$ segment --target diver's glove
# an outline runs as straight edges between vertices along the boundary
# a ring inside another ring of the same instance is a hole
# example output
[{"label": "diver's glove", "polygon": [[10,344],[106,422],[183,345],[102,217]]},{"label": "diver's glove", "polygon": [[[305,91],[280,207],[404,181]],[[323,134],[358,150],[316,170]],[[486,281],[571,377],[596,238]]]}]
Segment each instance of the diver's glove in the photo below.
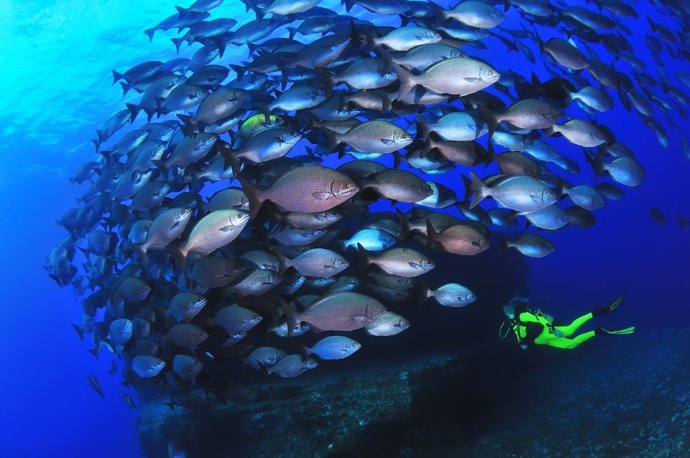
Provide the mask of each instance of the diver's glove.
[{"label": "diver's glove", "polygon": [[603,314],[612,312],[618,308],[622,302],[624,296],[622,295],[609,305],[605,307],[602,307],[595,309],[591,312],[594,317],[598,316]]},{"label": "diver's glove", "polygon": [[596,328],[594,331],[596,336],[607,335],[628,335],[634,333],[635,329],[634,325],[633,327],[629,327],[624,329],[614,331],[610,331],[602,328]]}]

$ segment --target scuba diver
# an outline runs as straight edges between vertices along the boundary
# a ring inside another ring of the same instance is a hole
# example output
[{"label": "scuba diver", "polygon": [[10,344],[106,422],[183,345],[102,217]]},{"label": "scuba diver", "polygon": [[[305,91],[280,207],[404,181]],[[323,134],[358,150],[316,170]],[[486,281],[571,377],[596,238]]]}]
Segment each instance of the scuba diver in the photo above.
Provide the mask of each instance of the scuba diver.
[{"label": "scuba diver", "polygon": [[513,297],[510,302],[502,308],[509,321],[509,327],[503,332],[506,321],[502,324],[499,333],[501,339],[505,338],[512,328],[522,349],[527,349],[529,344],[544,345],[562,349],[573,349],[596,336],[605,335],[625,335],[632,334],[635,330],[635,326],[615,331],[599,328],[573,336],[580,327],[594,317],[615,311],[620,305],[623,299],[622,295],[608,306],[598,308],[576,319],[568,325],[564,326],[554,325],[554,317],[540,310],[530,307],[527,299],[519,296]]}]

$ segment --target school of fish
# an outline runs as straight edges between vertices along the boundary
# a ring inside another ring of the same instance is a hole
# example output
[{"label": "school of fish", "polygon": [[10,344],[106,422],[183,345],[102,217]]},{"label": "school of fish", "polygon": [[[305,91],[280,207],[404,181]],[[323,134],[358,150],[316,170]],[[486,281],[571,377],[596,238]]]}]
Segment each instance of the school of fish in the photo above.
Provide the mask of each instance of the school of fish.
[{"label": "school of fish", "polygon": [[[120,371],[129,386],[157,383],[171,388],[171,408],[252,396],[250,388],[235,385],[233,370],[256,370],[282,377],[296,377],[326,361],[344,359],[361,349],[356,335],[395,336],[411,326],[399,304],[411,299],[462,308],[479,300],[457,277],[447,284],[429,285],[422,278],[435,267],[434,252],[442,251],[462,256],[479,256],[495,242],[537,259],[555,252],[548,232],[596,224],[593,213],[645,181],[644,152],[616,140],[616,133],[596,119],[619,104],[653,131],[662,147],[668,147],[670,134],[679,137],[682,151],[690,160],[690,149],[682,123],[690,106],[690,71],[666,72],[665,62],[690,63],[690,1],[653,1],[657,17],[639,18],[633,1],[595,0],[576,4],[559,0],[465,0],[452,7],[425,1],[381,0],[344,0],[343,5],[319,0],[242,1],[257,19],[244,23],[212,14],[222,0],[197,0],[144,32],[153,41],[161,32],[176,30],[177,59],[142,62],[112,76],[122,87],[126,103],[97,130],[94,160],[83,164],[71,180],[85,191],[58,222],[69,233],[47,258],[46,271],[61,286],[72,286],[80,299],[84,319],[73,327],[97,358],[105,351],[118,355],[111,372]],[[643,30],[656,65],[639,59],[628,38]],[[510,69],[531,64],[549,78],[520,74]],[[104,397],[97,378],[91,374],[87,382]],[[583,165],[591,168],[597,183],[580,172]],[[207,399],[193,393],[200,387],[213,395]],[[683,230],[690,228],[687,217],[677,216]],[[496,46],[502,49],[501,59],[493,59]]]}]

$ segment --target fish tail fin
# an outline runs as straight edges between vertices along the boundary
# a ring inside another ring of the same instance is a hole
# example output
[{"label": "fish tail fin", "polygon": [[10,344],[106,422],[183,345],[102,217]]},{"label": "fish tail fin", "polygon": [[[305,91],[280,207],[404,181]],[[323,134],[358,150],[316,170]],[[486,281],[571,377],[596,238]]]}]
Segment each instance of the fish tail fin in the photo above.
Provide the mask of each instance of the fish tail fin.
[{"label": "fish tail fin", "polygon": [[488,188],[483,182],[474,172],[470,171],[470,177],[471,181],[470,188],[473,194],[472,200],[470,204],[470,209],[471,209],[478,205],[482,200],[488,196]]},{"label": "fish tail fin", "polygon": [[471,180],[467,177],[465,175],[461,175],[461,176],[463,183],[464,189],[465,189],[463,201],[467,201],[472,193],[471,182]]},{"label": "fish tail fin", "polygon": [[188,137],[193,135],[196,129],[197,125],[192,116],[181,114],[177,114],[178,119],[180,119],[183,123],[180,127],[184,134],[184,135]]},{"label": "fish tail fin", "polygon": [[266,13],[261,9],[266,7],[262,5],[261,8],[258,4],[254,4],[255,6],[251,9],[254,11],[257,20],[262,20],[264,17]]},{"label": "fish tail fin", "polygon": [[592,151],[588,151],[586,148],[582,148],[583,152],[585,156],[585,160],[590,164],[593,170],[597,176],[601,176],[604,174],[603,161],[603,149],[599,149],[596,153]]},{"label": "fish tail fin", "polygon": [[559,134],[558,130],[556,125],[553,126],[543,130],[543,133],[544,137],[550,137]]},{"label": "fish tail fin", "polygon": [[265,200],[260,190],[255,186],[249,183],[249,181],[242,177],[238,175],[237,177],[241,184],[244,192],[247,197],[249,202],[250,212],[250,218],[251,220],[255,219],[259,212]]},{"label": "fish tail fin", "polygon": [[432,248],[434,244],[437,240],[439,233],[436,231],[431,222],[428,218],[425,219],[427,231],[427,246],[428,248]]},{"label": "fish tail fin", "polygon": [[279,299],[280,306],[285,316],[287,321],[288,331],[288,336],[292,335],[295,327],[299,324],[298,318],[298,314],[297,310],[293,304],[289,302],[282,299]]},{"label": "fish tail fin", "polygon": [[137,253],[138,254],[141,265],[145,267],[147,264],[148,259],[147,256],[147,247],[143,245],[145,244],[142,244],[138,245],[134,245],[133,248]]},{"label": "fish tail fin", "polygon": [[493,135],[497,129],[499,120],[497,114],[485,107],[480,107],[480,113],[482,118],[486,121],[488,129],[488,138],[490,139]]},{"label": "fish tail fin", "polygon": [[434,22],[434,27],[440,26],[447,18],[447,10],[433,0],[429,0],[429,4],[436,10],[436,14],[434,14],[435,19]]},{"label": "fish tail fin", "polygon": [[258,112],[258,113],[263,115],[265,119],[265,122],[269,122],[272,110],[272,109],[268,104],[261,102],[256,101],[256,108]]},{"label": "fish tail fin", "polygon": [[404,162],[405,158],[402,154],[397,151],[395,151],[391,154],[393,154],[393,160],[394,158],[393,165],[393,169],[398,169],[400,165]]},{"label": "fish tail fin", "polygon": [[396,214],[401,226],[400,234],[399,239],[402,241],[407,240],[410,236],[410,222],[400,210],[396,208]]},{"label": "fish tail fin", "polygon": [[427,122],[425,118],[418,113],[415,113],[415,123],[417,127],[417,136],[419,137],[421,133],[421,140],[425,143],[428,139],[430,134],[430,130]]},{"label": "fish tail fin", "polygon": [[248,57],[252,55],[255,52],[260,53],[260,49],[259,45],[252,43],[247,43],[247,47],[249,52],[248,55]]},{"label": "fish tail fin", "polygon": [[78,335],[81,341],[83,342],[84,338],[84,332],[83,328],[79,325],[75,324],[72,324],[72,326],[75,331]]},{"label": "fish tail fin", "polygon": [[417,77],[407,70],[391,61],[391,64],[396,73],[397,73],[400,84],[399,92],[397,98],[399,100],[403,98],[409,94],[414,88],[417,84]]},{"label": "fish tail fin", "polygon": [[145,112],[147,115],[147,122],[149,122],[150,123],[153,116],[156,112],[156,110],[155,108],[152,110],[145,108],[143,108]]},{"label": "fish tail fin", "polygon": [[420,293],[418,299],[418,303],[419,305],[423,305],[430,297],[430,291],[427,284],[423,281],[420,281],[419,284],[420,289]]},{"label": "fish tail fin", "polygon": [[652,20],[649,16],[647,16],[647,20],[651,28],[652,32],[656,32],[657,30],[657,28]]},{"label": "fish tail fin", "polygon": [[272,367],[268,365],[261,361],[257,361],[257,365],[258,365],[265,376],[269,376],[273,371]]},{"label": "fish tail fin", "polygon": [[335,150],[341,142],[340,142],[338,134],[334,132],[327,128],[322,128],[321,131],[326,138],[327,145],[326,147],[327,151],[331,152]]},{"label": "fish tail fin", "polygon": [[506,37],[503,36],[495,32],[492,32],[491,35],[497,38],[506,46],[507,50],[515,52],[518,52],[519,50],[516,44],[512,41]]},{"label": "fish tail fin", "polygon": [[114,70],[112,70],[113,78],[113,85],[119,80],[124,78],[124,76],[118,72]]},{"label": "fish tail fin", "polygon": [[327,97],[331,96],[333,90],[334,82],[333,76],[327,71],[322,68],[316,68],[315,70],[320,77],[323,83],[325,93]]},{"label": "fish tail fin", "polygon": [[[629,95],[628,94],[625,89],[621,86],[620,85],[617,89],[618,96],[622,106],[624,107],[626,111],[630,112],[632,108],[632,102]],[[668,92],[665,89],[664,92]],[[663,82],[662,84],[662,89],[663,87]]]},{"label": "fish tail fin", "polygon": [[505,253],[508,249],[509,247],[509,243],[501,234],[497,234],[496,236],[499,243],[499,245],[501,253]]},{"label": "fish tail fin", "polygon": [[356,262],[357,260],[357,271],[361,273],[365,272],[370,262],[369,254],[367,250],[359,243],[357,243],[357,248],[358,252]]},{"label": "fish tail fin", "polygon": [[146,29],[142,32],[145,34],[149,37],[150,42],[152,42],[153,37],[156,31],[156,28],[148,28],[150,29]]},{"label": "fish tail fin", "polygon": [[300,344],[299,346],[299,350],[302,357],[303,362],[304,361],[308,360],[310,356],[312,353],[311,348],[308,347]]},{"label": "fish tail fin", "polygon": [[541,52],[542,51],[544,50],[544,43],[541,37],[537,31],[535,27],[534,30],[534,34],[537,40],[538,46]]},{"label": "fish tail fin", "polygon": [[166,177],[168,176],[168,172],[171,164],[166,163],[166,161],[160,160],[153,160],[150,162],[160,170],[160,172],[161,176]]},{"label": "fish tail fin", "polygon": [[[272,205],[268,205],[265,210],[268,217],[271,221],[279,222],[285,219],[284,215],[279,211]],[[269,251],[273,252],[274,251],[269,248]]]},{"label": "fish tail fin", "polygon": [[378,46],[377,42],[378,38],[375,33],[376,32],[372,29],[367,29],[365,32],[366,41],[367,45],[367,49],[370,51],[374,49],[374,48]]},{"label": "fish tail fin", "polygon": [[[350,246],[351,246],[348,242],[348,240],[340,240],[336,242],[341,248],[342,248],[343,252],[347,251]],[[679,219],[679,223],[680,225],[680,221]],[[680,213],[679,216],[680,218]]]},{"label": "fish tail fin", "polygon": [[284,276],[285,272],[291,267],[290,263],[290,259],[281,252],[278,250],[272,250],[272,251],[278,259],[279,261],[279,269],[278,273],[280,277]]},{"label": "fish tail fin", "polygon": [[130,90],[134,88],[134,84],[130,84],[124,81],[121,81],[120,84],[122,88],[123,92],[123,98],[125,97]]},{"label": "fish tail fin", "polygon": [[98,346],[95,346],[95,347],[88,350],[98,361],[99,359],[99,350],[100,350]]},{"label": "fish tail fin", "polygon": [[184,42],[184,37],[179,37],[181,38],[171,38],[170,40],[175,46],[177,54],[178,53],[179,53],[182,42]]},{"label": "fish tail fin", "polygon": [[234,64],[230,64],[229,66],[232,70],[236,72],[238,80],[242,79],[243,76],[246,71],[246,70],[243,66]]},{"label": "fish tail fin", "polygon": [[155,108],[154,112],[156,113],[157,118],[159,118],[162,114],[164,115],[169,113],[169,111],[165,106],[165,99],[162,97],[156,97],[155,102]]},{"label": "fish tail fin", "polygon": [[485,161],[486,166],[487,166],[492,162],[497,161],[497,155],[494,148],[493,144],[489,139],[487,146],[487,150],[488,156]]},{"label": "fish tail fin", "polygon": [[239,174],[242,170],[242,166],[240,162],[240,159],[237,154],[233,154],[233,151],[229,145],[225,144],[222,148],[218,148],[218,152],[223,156],[224,160],[224,169],[228,169],[228,167],[232,167],[233,172],[235,175]]},{"label": "fish tail fin", "polygon": [[384,113],[391,109],[391,101],[387,93],[381,91],[377,91],[377,94],[380,95],[382,102],[382,108],[381,112]]},{"label": "fish tail fin", "polygon": [[347,13],[349,13],[352,8],[354,5],[354,0],[343,0],[343,2],[342,2],[344,5]]},{"label": "fish tail fin", "polygon": [[175,265],[180,272],[184,272],[186,266],[187,258],[187,252],[180,247],[167,247],[166,251],[173,259]]},{"label": "fish tail fin", "polygon": [[289,33],[289,39],[293,39],[296,34],[298,31],[296,27],[287,27],[287,29]]},{"label": "fish tail fin", "polygon": [[130,113],[130,122],[133,122],[136,118],[141,108],[138,105],[134,104],[127,103],[126,106]]},{"label": "fish tail fin", "polygon": [[225,40],[224,40],[219,37],[212,37],[208,39],[217,47],[218,51],[219,58],[222,58],[226,49],[226,44]]}]

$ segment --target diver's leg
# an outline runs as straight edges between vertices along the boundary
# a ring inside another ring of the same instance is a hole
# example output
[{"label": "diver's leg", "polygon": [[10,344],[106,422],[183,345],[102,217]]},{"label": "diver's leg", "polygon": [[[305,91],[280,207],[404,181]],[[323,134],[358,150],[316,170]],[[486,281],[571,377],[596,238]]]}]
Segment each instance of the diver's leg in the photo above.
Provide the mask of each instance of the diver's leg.
[{"label": "diver's leg", "polygon": [[573,349],[577,347],[583,343],[589,340],[595,336],[595,331],[589,331],[576,336],[572,339],[564,338],[557,338],[549,339],[545,344],[552,347],[563,349]]},{"label": "diver's leg", "polygon": [[576,319],[568,325],[564,326],[556,326],[554,329],[561,332],[563,337],[568,337],[575,333],[581,326],[587,322],[592,319],[593,315],[592,313],[588,313]]}]

